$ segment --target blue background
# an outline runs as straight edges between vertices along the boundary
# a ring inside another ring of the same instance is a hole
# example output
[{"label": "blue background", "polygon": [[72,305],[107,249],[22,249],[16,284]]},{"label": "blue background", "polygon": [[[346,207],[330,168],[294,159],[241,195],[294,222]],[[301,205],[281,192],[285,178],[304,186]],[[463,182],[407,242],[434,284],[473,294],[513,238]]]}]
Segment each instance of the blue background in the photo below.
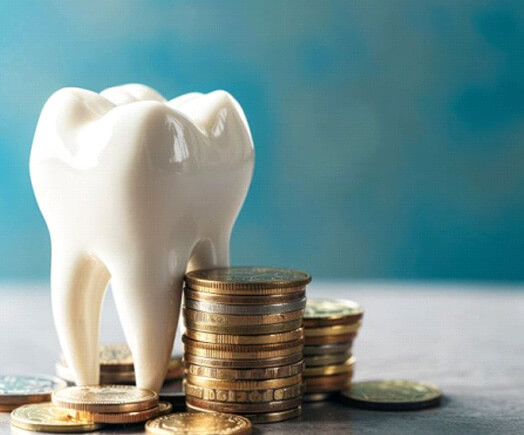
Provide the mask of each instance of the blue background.
[{"label": "blue background", "polygon": [[51,251],[47,231],[34,200],[28,174],[28,159],[34,128],[42,105],[52,92],[63,86],[78,86],[100,91],[106,87],[129,82],[145,82],[170,98],[191,91],[229,90],[242,103],[251,125],[257,152],[256,170],[250,193],[235,230],[232,245],[233,263],[284,265],[310,270],[316,277],[343,278],[405,278],[502,280],[515,281],[524,279],[524,3],[520,1],[305,1],[195,2],[134,0],[120,1],[89,1],[10,1],[0,5],[0,278],[47,278]]}]

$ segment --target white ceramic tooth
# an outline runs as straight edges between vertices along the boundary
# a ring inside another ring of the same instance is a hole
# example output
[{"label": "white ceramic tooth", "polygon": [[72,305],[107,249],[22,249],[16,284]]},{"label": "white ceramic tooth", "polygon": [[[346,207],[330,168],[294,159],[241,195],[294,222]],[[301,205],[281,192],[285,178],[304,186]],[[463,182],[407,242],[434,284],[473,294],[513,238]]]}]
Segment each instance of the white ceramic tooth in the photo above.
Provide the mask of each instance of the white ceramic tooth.
[{"label": "white ceramic tooth", "polygon": [[182,278],[187,269],[229,265],[229,235],[247,192],[252,175],[254,154],[250,131],[241,106],[228,94],[220,90],[209,94],[189,94],[167,102],[156,91],[141,85],[127,85],[106,90],[100,94],[77,88],[65,88],[54,94],[44,106],[35,134],[31,153],[30,170],[35,195],[50,232],[52,247],[52,294],[55,322],[63,352],[78,384],[95,384],[99,377],[97,345],[100,308],[106,286],[111,279],[120,318],[135,361],[137,385],[158,390],[165,374],[178,321]]}]

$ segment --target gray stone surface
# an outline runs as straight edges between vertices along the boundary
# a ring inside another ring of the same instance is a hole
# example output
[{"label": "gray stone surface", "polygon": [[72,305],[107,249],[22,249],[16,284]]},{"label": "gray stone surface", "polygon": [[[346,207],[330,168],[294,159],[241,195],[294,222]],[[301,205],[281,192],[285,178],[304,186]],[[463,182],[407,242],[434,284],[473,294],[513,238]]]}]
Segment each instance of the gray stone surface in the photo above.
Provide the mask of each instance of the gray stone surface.
[{"label": "gray stone surface", "polygon": [[[445,393],[445,398],[440,408],[408,412],[386,412],[357,410],[335,402],[305,404],[302,418],[283,423],[256,427],[255,434],[403,434],[410,433],[449,434],[458,433],[465,434],[524,433],[524,290],[516,287],[472,286],[461,285],[328,283],[314,283],[308,292],[309,296],[344,297],[356,300],[365,307],[364,325],[354,347],[357,362],[355,379],[400,378],[431,381],[439,385]],[[45,287],[19,284],[0,288],[0,373],[51,373],[58,354],[58,346],[53,326],[49,293]],[[103,314],[102,341],[121,341],[122,335],[112,299],[109,295]],[[107,428],[100,433],[143,433],[140,425],[126,428]],[[9,433],[9,415],[0,413],[0,433]]]}]

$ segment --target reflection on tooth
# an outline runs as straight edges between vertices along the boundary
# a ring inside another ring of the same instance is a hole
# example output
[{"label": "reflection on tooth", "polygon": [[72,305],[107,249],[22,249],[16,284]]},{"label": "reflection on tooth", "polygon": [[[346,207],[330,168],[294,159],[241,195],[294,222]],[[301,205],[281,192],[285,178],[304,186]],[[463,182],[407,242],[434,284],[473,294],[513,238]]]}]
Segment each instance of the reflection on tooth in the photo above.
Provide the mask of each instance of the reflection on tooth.
[{"label": "reflection on tooth", "polygon": [[207,95],[192,93],[167,102],[158,92],[142,85],[127,85],[109,89],[100,94],[76,88],[66,88],[55,93],[44,106],[35,134],[31,155],[30,170],[35,195],[50,231],[52,246],[52,294],[55,323],[65,358],[78,384],[97,384],[99,375],[98,344],[100,309],[107,284],[111,280],[120,319],[134,359],[138,386],[158,390],[167,368],[178,320],[183,274],[188,270],[229,265],[229,240],[231,231],[248,189],[253,169],[254,153],[250,131],[241,106],[228,94],[220,90]]}]

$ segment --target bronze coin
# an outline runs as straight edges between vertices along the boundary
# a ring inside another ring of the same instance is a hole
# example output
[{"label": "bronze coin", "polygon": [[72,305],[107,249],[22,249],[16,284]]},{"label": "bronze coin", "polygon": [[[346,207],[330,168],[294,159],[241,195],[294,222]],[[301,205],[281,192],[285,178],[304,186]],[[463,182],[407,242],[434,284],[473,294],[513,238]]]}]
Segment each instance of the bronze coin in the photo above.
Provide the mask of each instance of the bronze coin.
[{"label": "bronze coin", "polygon": [[186,401],[187,405],[195,406],[201,409],[204,409],[212,411],[238,413],[262,413],[280,411],[295,408],[301,405],[302,401],[301,397],[293,399],[260,403],[238,403],[216,402],[208,401],[195,398],[190,396],[186,396]]},{"label": "bronze coin", "polygon": [[301,299],[305,297],[305,288],[299,288],[296,292],[283,294],[267,295],[260,296],[230,295],[223,295],[196,291],[186,287],[184,290],[184,294],[186,298],[195,300],[215,303],[219,303],[235,305],[266,304],[284,303]]},{"label": "bronze coin", "polygon": [[187,363],[186,368],[188,374],[210,378],[234,380],[259,380],[281,378],[298,374],[303,372],[304,363],[300,361],[296,363],[278,367],[244,369],[229,369],[212,367],[208,367],[197,365]]},{"label": "bronze coin", "polygon": [[208,357],[204,357],[197,355],[193,355],[189,353],[185,354],[185,361],[192,364],[201,365],[206,367],[236,369],[253,369],[279,367],[295,363],[301,361],[303,358],[302,352],[297,352],[297,353],[281,357],[271,358],[265,358],[248,360],[234,359],[224,359]]}]

